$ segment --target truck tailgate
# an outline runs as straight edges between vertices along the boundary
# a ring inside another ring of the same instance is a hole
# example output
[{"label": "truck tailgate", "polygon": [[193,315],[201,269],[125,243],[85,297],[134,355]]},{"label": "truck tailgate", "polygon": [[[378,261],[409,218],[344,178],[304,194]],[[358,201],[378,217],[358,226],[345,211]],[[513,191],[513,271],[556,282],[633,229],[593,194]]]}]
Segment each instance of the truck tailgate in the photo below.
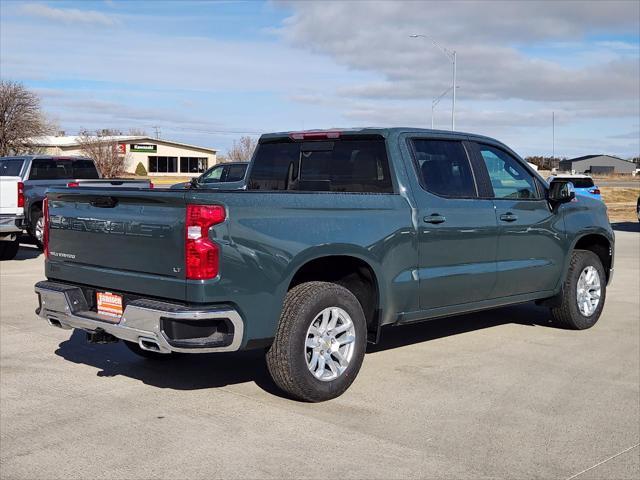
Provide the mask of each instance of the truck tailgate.
[{"label": "truck tailgate", "polygon": [[[48,195],[49,209],[49,260],[52,266],[51,270],[67,277],[68,281],[80,281],[80,269],[87,268],[102,270],[111,277],[114,273],[141,274],[173,280],[184,279],[184,238],[185,204],[183,191],[131,190],[108,188],[54,190]],[[96,272],[93,277],[99,283],[100,275]],[[111,284],[112,288],[125,288]]]},{"label": "truck tailgate", "polygon": [[22,214],[22,207],[18,207],[18,182],[22,182],[20,177],[10,177],[6,176],[4,177],[0,177],[0,214],[6,215],[11,214]]}]

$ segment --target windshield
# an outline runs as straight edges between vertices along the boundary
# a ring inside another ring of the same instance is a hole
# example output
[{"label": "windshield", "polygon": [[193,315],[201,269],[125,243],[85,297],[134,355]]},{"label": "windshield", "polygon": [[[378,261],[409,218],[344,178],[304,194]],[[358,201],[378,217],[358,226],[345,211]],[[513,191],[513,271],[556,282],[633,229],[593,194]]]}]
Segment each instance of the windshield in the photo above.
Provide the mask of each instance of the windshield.
[{"label": "windshield", "polygon": [[23,166],[24,160],[20,159],[0,159],[0,176],[19,176]]}]

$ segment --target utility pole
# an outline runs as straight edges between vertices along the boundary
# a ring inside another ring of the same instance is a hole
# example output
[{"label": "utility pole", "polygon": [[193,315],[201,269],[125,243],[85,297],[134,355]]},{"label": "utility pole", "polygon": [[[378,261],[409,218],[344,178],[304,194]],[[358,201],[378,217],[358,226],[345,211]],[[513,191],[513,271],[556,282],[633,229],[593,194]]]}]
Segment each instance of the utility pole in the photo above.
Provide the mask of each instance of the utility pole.
[{"label": "utility pole", "polygon": [[158,139],[160,138],[160,127],[156,125],[152,126],[153,129],[154,127],[155,133],[155,138]]}]

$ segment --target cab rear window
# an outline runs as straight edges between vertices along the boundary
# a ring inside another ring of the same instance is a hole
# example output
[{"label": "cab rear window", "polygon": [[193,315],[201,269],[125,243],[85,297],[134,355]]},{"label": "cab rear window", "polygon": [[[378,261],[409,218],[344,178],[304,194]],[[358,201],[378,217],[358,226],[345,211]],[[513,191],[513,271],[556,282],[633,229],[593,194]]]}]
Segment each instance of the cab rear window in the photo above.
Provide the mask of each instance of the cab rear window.
[{"label": "cab rear window", "polygon": [[349,192],[392,193],[393,191],[384,139],[346,140],[299,142],[285,141],[260,144],[254,158],[248,183],[248,189],[273,191],[283,190],[321,192]]},{"label": "cab rear window", "polygon": [[10,158],[6,159],[0,159],[0,176],[19,176],[23,166],[24,160],[20,159],[13,159]]},{"label": "cab rear window", "polygon": [[76,179],[95,179],[100,178],[94,164],[91,160],[81,159],[74,160],[68,159],[34,159],[32,163],[29,179],[34,180]]}]

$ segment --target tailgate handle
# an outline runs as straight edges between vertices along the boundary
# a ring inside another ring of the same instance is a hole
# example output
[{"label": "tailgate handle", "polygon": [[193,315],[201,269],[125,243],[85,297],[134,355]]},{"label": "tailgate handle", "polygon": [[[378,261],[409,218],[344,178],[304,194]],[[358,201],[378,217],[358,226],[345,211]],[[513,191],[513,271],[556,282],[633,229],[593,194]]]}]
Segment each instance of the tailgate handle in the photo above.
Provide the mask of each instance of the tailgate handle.
[{"label": "tailgate handle", "polygon": [[118,199],[114,197],[101,197],[93,199],[89,203],[93,206],[99,208],[114,208],[118,203]]}]

